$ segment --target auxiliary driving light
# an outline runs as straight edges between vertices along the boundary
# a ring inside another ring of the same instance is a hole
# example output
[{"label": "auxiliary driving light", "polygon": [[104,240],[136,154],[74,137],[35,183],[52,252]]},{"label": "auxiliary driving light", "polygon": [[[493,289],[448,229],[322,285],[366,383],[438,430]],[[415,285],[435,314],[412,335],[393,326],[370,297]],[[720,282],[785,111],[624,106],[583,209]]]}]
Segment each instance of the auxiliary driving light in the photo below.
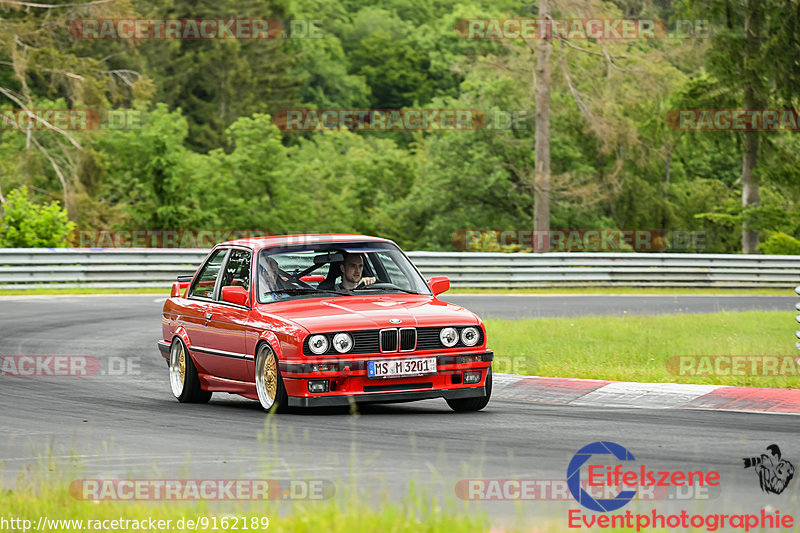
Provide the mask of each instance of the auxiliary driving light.
[{"label": "auxiliary driving light", "polygon": [[473,371],[471,372],[465,372],[464,375],[464,381],[463,379],[464,384],[472,384],[479,383],[481,378],[481,371]]},{"label": "auxiliary driving light", "polygon": [[329,344],[327,337],[323,335],[314,335],[308,340],[309,349],[315,354],[319,355],[324,353],[328,350]]},{"label": "auxiliary driving light", "polygon": [[308,393],[325,393],[329,391],[329,380],[308,380]]}]

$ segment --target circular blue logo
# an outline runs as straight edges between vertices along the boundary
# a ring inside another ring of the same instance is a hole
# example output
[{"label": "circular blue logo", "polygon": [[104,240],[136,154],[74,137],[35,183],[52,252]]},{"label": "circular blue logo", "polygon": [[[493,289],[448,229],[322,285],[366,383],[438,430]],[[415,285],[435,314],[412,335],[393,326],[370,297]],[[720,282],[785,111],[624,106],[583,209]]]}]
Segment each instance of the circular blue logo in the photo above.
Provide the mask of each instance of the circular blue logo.
[{"label": "circular blue logo", "polygon": [[614,455],[619,461],[635,461],[634,456],[621,445],[606,441],[599,441],[587,445],[580,449],[573,457],[568,466],[567,475],[567,482],[570,493],[577,502],[588,509],[599,512],[607,512],[616,510],[627,504],[636,494],[635,490],[620,491],[613,499],[595,499],[581,487],[580,469],[593,455],[608,454]]}]

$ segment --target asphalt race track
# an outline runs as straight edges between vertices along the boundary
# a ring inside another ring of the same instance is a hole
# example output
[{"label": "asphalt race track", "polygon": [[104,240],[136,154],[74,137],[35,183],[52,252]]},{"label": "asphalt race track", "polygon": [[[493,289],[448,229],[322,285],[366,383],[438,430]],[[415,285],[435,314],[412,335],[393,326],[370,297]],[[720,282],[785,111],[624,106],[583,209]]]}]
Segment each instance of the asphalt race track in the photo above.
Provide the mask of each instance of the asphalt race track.
[{"label": "asphalt race track", "polygon": [[[337,499],[354,489],[367,501],[406,496],[410,482],[424,497],[435,496],[447,508],[464,511],[455,489],[460,479],[564,480],[570,459],[583,446],[602,439],[623,445],[640,463],[653,470],[717,470],[722,484],[707,494],[666,494],[663,501],[632,502],[626,509],[643,512],[756,513],[765,508],[785,514],[798,511],[800,472],[781,495],[763,493],[753,469],[744,469],[742,458],[762,455],[767,445],[779,443],[785,459],[800,467],[800,416],[685,410],[621,409],[554,405],[504,399],[500,389],[484,412],[453,414],[443,400],[360,408],[356,417],[346,409],[304,412],[267,417],[256,402],[217,393],[208,405],[181,405],[170,395],[166,365],[156,349],[163,298],[152,295],[133,296],[37,297],[0,298],[0,355],[90,355],[100,360],[99,373],[90,377],[24,377],[0,375],[0,471],[5,487],[12,488],[18,476],[47,457],[57,461],[66,482],[82,478],[255,478],[317,480],[334,483]],[[622,297],[454,296],[444,298],[464,305],[485,316],[554,316],[613,313],[778,309],[792,311],[797,297]],[[546,521],[567,526],[567,511],[578,509],[591,514],[568,495],[552,501],[470,501],[468,512],[487,512],[496,525],[523,523],[527,528]],[[72,471],[67,463],[77,457],[82,471]],[[312,513],[316,501],[303,502]]]}]

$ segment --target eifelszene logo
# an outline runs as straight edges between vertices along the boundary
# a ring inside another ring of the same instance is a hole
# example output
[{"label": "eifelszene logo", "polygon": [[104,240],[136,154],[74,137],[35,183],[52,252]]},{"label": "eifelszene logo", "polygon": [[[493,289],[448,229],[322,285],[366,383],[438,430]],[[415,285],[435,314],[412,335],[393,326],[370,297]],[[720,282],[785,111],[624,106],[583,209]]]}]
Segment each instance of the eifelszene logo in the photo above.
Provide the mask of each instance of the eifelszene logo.
[{"label": "eifelszene logo", "polygon": [[793,464],[787,460],[783,459],[779,446],[776,444],[772,444],[766,447],[769,454],[763,454],[759,457],[743,458],[744,466],[745,469],[752,467],[758,476],[760,485],[763,492],[777,494],[781,494],[786,488],[792,479],[795,472],[795,468]]},{"label": "eifelszene logo", "polygon": [[[572,458],[567,469],[567,486],[571,495],[581,506],[595,512],[587,512],[583,509],[568,509],[566,526],[570,529],[596,528],[617,530],[621,528],[636,532],[654,529],[667,530],[689,529],[710,531],[735,530],[751,531],[778,528],[793,530],[795,520],[791,514],[782,514],[780,510],[765,508],[756,513],[737,512],[731,513],[693,513],[686,510],[665,513],[655,509],[644,511],[618,510],[636,497],[639,490],[644,491],[654,487],[693,488],[720,487],[720,472],[713,470],[654,470],[637,461],[627,449],[613,442],[599,441],[583,447]],[[762,455],[760,459],[755,458],[745,459],[745,467],[755,466],[759,474],[767,472],[762,479],[762,488],[770,487],[776,491],[783,490],[793,471],[793,467],[780,458],[779,448],[767,447],[772,456]],[[593,494],[601,493],[603,497],[596,499]]]},{"label": "eifelszene logo", "polygon": [[[634,456],[622,446],[612,442],[594,442],[580,449],[573,457],[568,466],[567,479],[569,491],[578,503],[594,511],[605,512],[616,510],[627,504],[636,494],[635,490],[620,491],[614,499],[595,499],[581,487],[580,469],[594,454],[613,454],[619,461],[635,461]],[[590,478],[593,476],[590,471]]]},{"label": "eifelszene logo", "polygon": [[[635,498],[638,488],[655,487],[718,486],[720,482],[720,474],[716,471],[658,471],[647,468],[645,464],[631,465],[626,468],[622,463],[611,466],[602,463],[608,462],[609,457],[592,458],[596,456],[612,456],[620,462],[636,462],[635,457],[621,445],[606,441],[599,441],[584,446],[572,457],[567,470],[567,485],[574,499],[584,507],[597,512],[609,512],[619,509]],[[589,487],[601,487],[618,489],[625,487],[612,498],[595,498],[581,486],[581,469],[585,465]]]}]

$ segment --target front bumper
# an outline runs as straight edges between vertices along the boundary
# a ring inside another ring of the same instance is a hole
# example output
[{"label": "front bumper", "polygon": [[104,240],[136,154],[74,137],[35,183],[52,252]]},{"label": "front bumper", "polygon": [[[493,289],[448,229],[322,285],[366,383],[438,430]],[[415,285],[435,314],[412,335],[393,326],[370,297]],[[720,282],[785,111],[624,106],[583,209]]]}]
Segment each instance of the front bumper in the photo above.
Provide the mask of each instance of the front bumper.
[{"label": "front bumper", "polygon": [[381,403],[404,402],[438,398],[456,399],[486,396],[485,386],[447,390],[405,391],[406,392],[385,393],[356,394],[352,395],[299,397],[289,396],[288,401],[289,407],[320,407],[349,405],[353,403]]},{"label": "front bumper", "polygon": [[284,378],[325,377],[325,373],[315,371],[314,367],[323,364],[332,367],[331,373],[335,375],[358,375],[365,376],[367,371],[367,365],[370,360],[387,359],[387,355],[392,359],[436,357],[438,369],[447,370],[469,369],[473,364],[467,362],[467,358],[480,357],[480,362],[475,363],[482,368],[488,366],[480,363],[491,363],[493,359],[493,351],[483,351],[481,352],[467,352],[442,355],[423,353],[386,354],[365,356],[356,358],[344,356],[338,358],[327,356],[317,357],[308,362],[279,362],[281,374]]},{"label": "front bumper", "polygon": [[[493,352],[489,351],[440,355],[415,354],[411,357],[434,357],[438,360],[436,373],[382,378],[370,378],[367,374],[367,364],[378,357],[360,358],[321,358],[308,362],[283,362],[279,363],[290,406],[332,406],[359,403],[401,402],[436,398],[455,399],[485,396],[485,381],[493,359]],[[324,392],[309,392],[309,381],[326,381],[329,389]],[[475,383],[464,383],[464,372],[481,372],[480,380]],[[325,365],[325,370],[320,370],[316,365]]]}]

